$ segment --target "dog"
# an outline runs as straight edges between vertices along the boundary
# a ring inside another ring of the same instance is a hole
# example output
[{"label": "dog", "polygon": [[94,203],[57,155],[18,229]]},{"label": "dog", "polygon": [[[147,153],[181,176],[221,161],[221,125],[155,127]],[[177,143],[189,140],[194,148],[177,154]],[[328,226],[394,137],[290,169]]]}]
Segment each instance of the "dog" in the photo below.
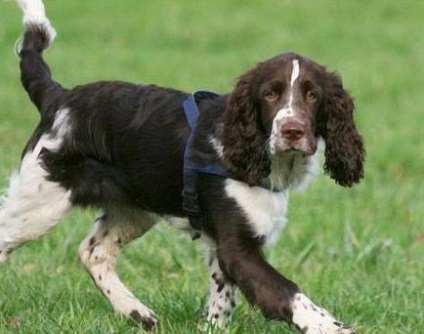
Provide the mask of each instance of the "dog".
[{"label": "dog", "polygon": [[24,36],[19,51],[22,84],[40,114],[40,121],[24,150],[18,171],[12,176],[6,200],[0,211],[0,260],[5,261],[12,251],[26,242],[42,236],[58,223],[72,207],[96,207],[102,211],[91,233],[81,244],[78,251],[83,264],[99,289],[112,305],[115,311],[134,320],[146,329],[154,328],[158,320],[153,311],[139,301],[122,283],[115,271],[116,260],[122,246],[146,233],[159,219],[164,219],[204,241],[209,250],[210,294],[207,303],[207,319],[212,325],[223,328],[229,324],[232,312],[236,306],[236,289],[240,290],[252,306],[258,307],[267,318],[276,319],[292,324],[304,333],[353,333],[352,329],[335,319],[329,312],[313,303],[296,284],[277,272],[265,259],[261,251],[263,245],[275,242],[286,222],[289,191],[294,188],[305,187],[318,172],[320,146],[325,151],[324,171],[341,186],[349,187],[362,180],[365,151],[362,138],[353,121],[354,103],[338,75],[313,61],[296,53],[285,53],[259,63],[239,78],[232,92],[225,94],[199,93],[191,94],[173,89],[115,81],[93,83],[68,89],[53,80],[48,66],[42,58],[42,52],[52,44],[56,33],[47,17],[42,0],[17,0],[23,12]]}]

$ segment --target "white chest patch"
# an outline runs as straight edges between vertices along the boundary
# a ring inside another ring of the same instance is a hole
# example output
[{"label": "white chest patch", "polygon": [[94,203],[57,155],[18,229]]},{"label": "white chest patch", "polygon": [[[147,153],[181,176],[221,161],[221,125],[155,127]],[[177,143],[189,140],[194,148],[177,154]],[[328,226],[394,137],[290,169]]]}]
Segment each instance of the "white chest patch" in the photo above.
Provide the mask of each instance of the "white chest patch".
[{"label": "white chest patch", "polygon": [[267,244],[272,244],[276,242],[282,230],[286,224],[286,214],[289,196],[287,190],[277,193],[258,187],[251,187],[244,183],[227,178],[225,188],[226,193],[229,197],[234,199],[240,208],[245,214],[255,236],[260,237],[264,237]]}]

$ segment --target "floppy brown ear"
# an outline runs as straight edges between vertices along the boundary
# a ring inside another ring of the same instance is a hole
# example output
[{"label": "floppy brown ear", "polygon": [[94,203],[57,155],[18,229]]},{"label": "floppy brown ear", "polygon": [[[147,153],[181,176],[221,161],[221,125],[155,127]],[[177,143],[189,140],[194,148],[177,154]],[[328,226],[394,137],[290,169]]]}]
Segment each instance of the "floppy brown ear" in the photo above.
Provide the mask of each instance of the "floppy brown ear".
[{"label": "floppy brown ear", "polygon": [[336,74],[328,73],[326,93],[325,100],[319,111],[318,118],[318,134],[322,136],[326,143],[324,171],[340,185],[349,187],[360,181],[364,174],[363,167],[365,152],[362,136],[357,131],[353,118],[354,104],[352,99],[344,89],[341,80]]},{"label": "floppy brown ear", "polygon": [[266,136],[260,124],[260,104],[255,105],[254,93],[254,84],[255,70],[252,70],[240,78],[228,100],[224,117],[223,141],[224,151],[224,161],[227,169],[235,178],[243,181],[251,185],[257,184],[270,173],[270,160],[266,148]]}]

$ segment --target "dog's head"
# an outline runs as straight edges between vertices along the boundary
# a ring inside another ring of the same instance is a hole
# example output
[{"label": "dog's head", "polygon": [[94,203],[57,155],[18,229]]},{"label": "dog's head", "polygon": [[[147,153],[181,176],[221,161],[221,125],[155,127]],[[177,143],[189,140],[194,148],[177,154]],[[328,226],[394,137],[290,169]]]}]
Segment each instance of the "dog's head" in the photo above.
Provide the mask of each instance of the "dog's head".
[{"label": "dog's head", "polygon": [[235,177],[252,185],[257,184],[271,172],[271,159],[295,152],[305,155],[312,155],[316,152],[318,139],[322,137],[326,143],[324,171],[342,186],[351,186],[363,177],[363,164],[365,152],[362,139],[355,126],[353,119],[354,102],[344,89],[340,77],[328,71],[322,66],[302,56],[292,53],[288,53],[263,62],[239,78],[235,88],[229,98],[226,110],[223,140],[224,148],[224,158],[227,168]]}]

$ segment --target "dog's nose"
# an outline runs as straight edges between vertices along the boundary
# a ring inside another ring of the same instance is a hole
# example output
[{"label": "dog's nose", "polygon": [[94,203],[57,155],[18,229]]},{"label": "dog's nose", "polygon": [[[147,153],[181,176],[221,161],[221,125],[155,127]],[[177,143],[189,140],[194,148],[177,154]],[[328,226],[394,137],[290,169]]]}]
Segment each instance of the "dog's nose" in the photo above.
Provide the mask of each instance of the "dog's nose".
[{"label": "dog's nose", "polygon": [[294,141],[298,140],[304,136],[305,132],[304,128],[300,123],[291,121],[293,122],[288,122],[284,124],[281,128],[281,133],[282,137],[290,141]]}]

